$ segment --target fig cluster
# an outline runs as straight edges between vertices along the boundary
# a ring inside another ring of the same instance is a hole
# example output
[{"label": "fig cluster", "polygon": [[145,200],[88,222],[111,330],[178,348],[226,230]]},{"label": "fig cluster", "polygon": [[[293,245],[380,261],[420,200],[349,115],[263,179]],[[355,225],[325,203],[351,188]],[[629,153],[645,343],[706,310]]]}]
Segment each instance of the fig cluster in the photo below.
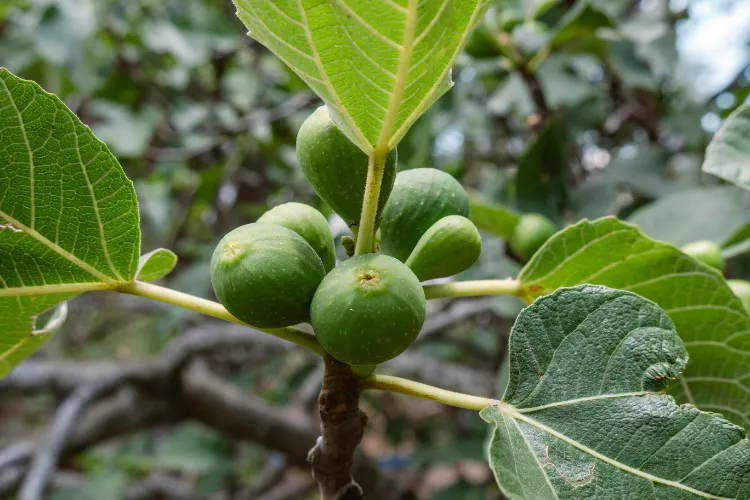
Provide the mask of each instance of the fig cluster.
[{"label": "fig cluster", "polygon": [[[279,328],[309,321],[322,347],[337,360],[362,368],[379,364],[400,354],[415,341],[425,320],[426,302],[422,281],[451,276],[465,271],[478,260],[482,245],[478,231],[469,218],[469,199],[461,185],[449,174],[433,168],[420,168],[397,173],[397,152],[394,148],[388,155],[381,185],[377,218],[380,236],[378,252],[350,257],[337,265],[334,240],[325,217],[313,207],[297,203],[288,203],[271,209],[255,222],[230,231],[218,244],[211,260],[211,281],[218,300],[238,319],[260,328]],[[327,108],[323,105],[305,121],[298,134],[296,148],[301,169],[321,199],[347,222],[356,236],[366,186],[368,159],[336,126]],[[353,240],[349,238],[342,243],[353,249]]]}]

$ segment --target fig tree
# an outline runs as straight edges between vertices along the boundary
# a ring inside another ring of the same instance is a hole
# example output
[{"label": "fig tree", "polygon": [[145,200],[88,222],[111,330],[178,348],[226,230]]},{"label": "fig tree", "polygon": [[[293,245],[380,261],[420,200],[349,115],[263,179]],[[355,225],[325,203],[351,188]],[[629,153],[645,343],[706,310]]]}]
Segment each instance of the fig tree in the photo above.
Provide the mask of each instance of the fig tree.
[{"label": "fig tree", "polygon": [[513,232],[510,242],[510,247],[515,254],[525,260],[530,259],[549,238],[558,231],[553,222],[544,216],[537,214],[526,214],[521,216]]},{"label": "fig tree", "polygon": [[[321,106],[305,120],[297,135],[296,150],[301,168],[305,176],[320,197],[351,226],[358,225],[362,208],[368,169],[368,157],[339,130],[331,118],[326,106]],[[378,217],[379,218],[391,192],[396,174],[397,152],[395,148],[389,154],[385,163],[379,201]]]},{"label": "fig tree", "polygon": [[481,253],[482,243],[478,230],[470,220],[461,216],[448,216],[441,219],[428,229],[420,239],[406,262],[407,265],[421,281],[456,275],[464,271],[470,267],[478,260]]},{"label": "fig tree", "polygon": [[309,321],[310,304],[316,289],[325,275],[325,269],[321,259],[305,239],[290,229],[275,224],[255,223],[239,227],[226,235],[217,246],[211,259],[211,283],[219,301],[232,315],[251,325],[264,328],[278,328]]},{"label": "fig tree", "polygon": [[404,262],[408,259],[421,237],[431,226],[444,217],[452,215],[469,216],[469,198],[460,183],[449,174],[433,168],[419,168],[398,173],[390,199],[383,213],[383,219],[381,227],[381,251]]},{"label": "fig tree", "polygon": [[380,254],[367,254],[348,259],[338,266],[324,278],[313,298],[311,309],[312,326],[320,343],[334,358],[351,365],[375,365],[396,357],[412,344],[418,335],[425,319],[426,303],[425,296],[419,280],[406,265],[394,258]]},{"label": "fig tree", "polygon": [[304,204],[291,202],[272,208],[259,218],[257,222],[276,224],[292,230],[304,238],[320,257],[327,273],[335,266],[335,250],[333,237],[327,219],[317,209]]},{"label": "fig tree", "polygon": [[690,243],[682,247],[681,250],[686,254],[701,262],[722,272],[724,271],[725,265],[725,260],[722,254],[721,246],[711,241],[702,240]]}]

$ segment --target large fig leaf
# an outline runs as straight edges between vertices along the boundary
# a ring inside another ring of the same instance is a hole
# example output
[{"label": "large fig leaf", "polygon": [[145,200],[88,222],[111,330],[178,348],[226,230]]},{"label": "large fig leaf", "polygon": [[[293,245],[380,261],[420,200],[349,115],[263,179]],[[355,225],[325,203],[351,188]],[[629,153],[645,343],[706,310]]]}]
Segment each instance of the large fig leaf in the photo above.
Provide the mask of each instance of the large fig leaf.
[{"label": "large fig leaf", "polygon": [[502,402],[482,410],[481,416],[495,427],[489,449],[489,463],[503,492],[512,500],[596,499],[600,500],[663,499],[750,499],[750,444],[743,429],[716,414],[702,412],[690,405],[678,406],[672,397],[658,393],[683,369],[688,356],[671,320],[656,304],[630,292],[586,285],[559,290],[538,300],[519,315],[510,337],[510,380]]},{"label": "large fig leaf", "polygon": [[730,116],[711,142],[707,150],[703,170],[708,173],[717,176],[734,183],[750,191],[750,104],[741,107]]},{"label": "large fig leaf", "polygon": [[308,84],[328,105],[334,119],[345,134],[367,154],[376,149],[383,151],[393,148],[416,120],[444,93],[452,86],[451,65],[491,1],[482,0],[234,0],[240,17],[249,30],[249,35],[270,49]]},{"label": "large fig leaf", "polygon": [[4,69],[0,69],[0,376],[4,375],[16,364],[49,338],[61,319],[59,311],[45,326],[37,326],[37,316],[61,302],[83,291],[115,288],[134,279],[139,262],[140,236],[138,210],[134,188],[113,156],[57,97],[43,91],[37,84],[19,79]]},{"label": "large fig leaf", "polygon": [[679,383],[674,384],[671,392],[680,402],[689,402],[702,409],[722,412],[735,423],[750,428],[750,317],[717,271],[689,257],[671,245],[653,240],[643,235],[637,227],[613,218],[604,218],[593,222],[583,221],[567,228],[551,238],[530,261],[519,276],[530,300],[549,293],[560,287],[589,283],[632,291],[657,303],[670,317],[690,353],[691,361]]}]

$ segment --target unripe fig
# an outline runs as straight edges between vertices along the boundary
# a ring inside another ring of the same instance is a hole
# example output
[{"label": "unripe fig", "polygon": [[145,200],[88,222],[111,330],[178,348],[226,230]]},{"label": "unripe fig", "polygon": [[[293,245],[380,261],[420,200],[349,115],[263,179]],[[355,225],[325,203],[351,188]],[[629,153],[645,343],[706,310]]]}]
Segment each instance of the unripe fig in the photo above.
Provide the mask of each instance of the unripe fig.
[{"label": "unripe fig", "polygon": [[684,253],[703,263],[720,271],[723,272],[725,268],[725,260],[722,254],[721,247],[712,241],[702,240],[684,245],[681,249]]},{"label": "unripe fig", "polygon": [[441,219],[428,229],[420,239],[406,262],[407,265],[421,281],[451,276],[461,273],[470,267],[478,260],[481,253],[482,243],[478,230],[470,220],[461,216],[448,216]]},{"label": "unripe fig", "polygon": [[218,300],[232,315],[253,326],[265,328],[278,328],[309,321],[310,305],[315,291],[325,275],[325,269],[320,258],[309,244],[296,232],[276,224],[254,223],[237,228],[226,235],[215,249],[211,263],[211,281]]},{"label": "unripe fig", "polygon": [[335,266],[335,250],[333,237],[327,219],[317,209],[304,204],[291,202],[272,208],[259,218],[257,222],[280,225],[292,230],[304,238],[321,259],[327,273]]},{"label": "unripe fig", "polygon": [[404,262],[408,259],[421,237],[431,226],[444,217],[454,215],[469,217],[469,198],[460,183],[449,174],[433,168],[419,168],[398,173],[390,199],[383,213],[383,219],[381,227],[381,248],[383,253],[390,255]]},{"label": "unripe fig", "polygon": [[[368,157],[337,128],[330,116],[326,106],[321,106],[305,120],[297,136],[296,149],[301,168],[305,176],[320,197],[351,226],[358,225],[361,214],[368,169]],[[397,152],[395,148],[388,154],[384,169],[377,215],[380,216],[391,192],[396,174]]]},{"label": "unripe fig", "polygon": [[728,280],[727,283],[732,290],[737,296],[741,300],[744,307],[747,312],[750,313],[750,282],[743,280]]},{"label": "unripe fig", "polygon": [[538,214],[526,214],[521,216],[513,232],[510,242],[510,247],[515,254],[525,260],[529,260],[549,238],[557,232],[555,224],[547,218]]},{"label": "unripe fig", "polygon": [[426,303],[424,292],[418,279],[406,265],[391,257],[377,254],[365,254],[346,260],[325,277],[315,294],[311,308],[312,325],[319,342],[334,358],[351,365],[375,365],[396,357],[412,344],[418,335],[425,319]]}]

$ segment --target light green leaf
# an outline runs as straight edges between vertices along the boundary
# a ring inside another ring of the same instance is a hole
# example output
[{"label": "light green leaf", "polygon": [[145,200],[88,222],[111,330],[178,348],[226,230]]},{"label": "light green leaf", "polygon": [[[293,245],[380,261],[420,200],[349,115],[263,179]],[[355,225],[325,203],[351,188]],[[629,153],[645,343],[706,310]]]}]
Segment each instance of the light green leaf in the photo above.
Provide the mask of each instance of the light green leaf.
[{"label": "light green leaf", "polygon": [[743,188],[750,190],[750,105],[744,105],[734,112],[715,136],[707,148],[705,161],[703,165],[703,171],[734,183]]},{"label": "light green leaf", "polygon": [[733,186],[722,186],[718,187],[689,189],[665,196],[633,213],[628,220],[637,225],[649,236],[678,246],[701,240],[709,240],[721,245],[732,238],[735,233],[750,222],[750,203],[745,198],[742,191]]},{"label": "light green leaf", "polygon": [[510,336],[510,380],[502,403],[483,409],[480,415],[495,427],[489,449],[489,463],[502,490],[512,500],[590,499],[594,500],[669,499],[750,499],[750,445],[743,430],[716,414],[702,412],[690,405],[678,406],[671,397],[657,393],[684,368],[688,356],[671,320],[657,305],[633,293],[596,286],[586,285],[560,290],[535,302],[520,314]]},{"label": "light green leaf", "polygon": [[159,248],[140,257],[139,265],[136,279],[147,282],[159,280],[167,275],[173,270],[177,263],[178,258],[173,252],[167,249]]},{"label": "light green leaf", "polygon": [[485,0],[234,0],[239,16],[248,28],[250,35],[272,51],[304,80],[328,105],[334,119],[345,134],[366,153],[392,149],[416,120],[444,93],[452,86],[451,65],[491,1]]},{"label": "light green leaf", "polygon": [[134,189],[114,157],[58,98],[43,91],[37,84],[19,79],[4,69],[0,69],[0,216],[0,377],[49,337],[47,328],[37,328],[36,317],[61,302],[83,291],[114,288],[132,280],[137,271],[140,240],[138,209]]},{"label": "light green leaf", "polygon": [[583,221],[558,233],[543,246],[518,276],[531,299],[544,295],[558,288],[586,283],[598,284],[634,292],[657,303],[672,319],[690,354],[691,361],[679,383],[674,385],[671,392],[680,402],[690,402],[702,409],[720,411],[733,421],[750,429],[750,317],[717,271],[689,257],[671,245],[653,240],[643,235],[637,227],[613,218],[605,218],[593,222]]},{"label": "light green leaf", "polygon": [[519,213],[503,205],[486,203],[480,199],[478,195],[470,196],[470,218],[479,230],[487,232],[501,237],[506,239],[510,239],[517,224],[520,217]]}]

